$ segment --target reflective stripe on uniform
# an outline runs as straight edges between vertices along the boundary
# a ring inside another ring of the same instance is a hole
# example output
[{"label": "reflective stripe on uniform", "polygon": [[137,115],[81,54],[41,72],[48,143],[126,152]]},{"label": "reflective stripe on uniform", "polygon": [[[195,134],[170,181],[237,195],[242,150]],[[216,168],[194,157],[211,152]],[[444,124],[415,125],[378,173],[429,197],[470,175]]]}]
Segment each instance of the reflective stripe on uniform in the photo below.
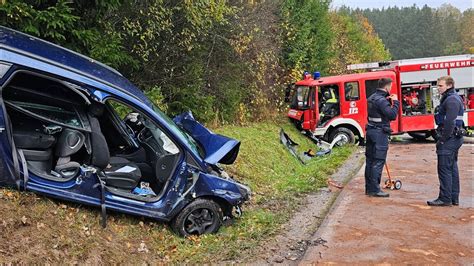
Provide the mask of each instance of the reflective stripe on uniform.
[{"label": "reflective stripe on uniform", "polygon": [[464,116],[458,116],[457,115],[456,120],[463,120]]},{"label": "reflective stripe on uniform", "polygon": [[382,122],[382,118],[380,118],[368,117],[368,120],[372,122]]}]

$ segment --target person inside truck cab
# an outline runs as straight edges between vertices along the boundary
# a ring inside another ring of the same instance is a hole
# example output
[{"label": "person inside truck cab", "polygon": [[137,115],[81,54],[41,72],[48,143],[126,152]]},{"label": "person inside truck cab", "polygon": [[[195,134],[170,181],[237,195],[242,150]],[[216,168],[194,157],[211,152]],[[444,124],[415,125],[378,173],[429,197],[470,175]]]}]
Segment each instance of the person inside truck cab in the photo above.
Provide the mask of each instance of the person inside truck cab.
[{"label": "person inside truck cab", "polygon": [[329,87],[327,88],[323,88],[322,95],[322,99],[319,109],[320,107],[320,118],[321,124],[323,124],[330,119],[338,114],[338,99],[336,93],[336,91],[334,87]]},{"label": "person inside truck cab", "polygon": [[[346,83],[344,88],[345,96],[345,100],[348,101],[358,100],[359,99],[358,92],[358,87],[356,82],[349,82],[351,83]],[[352,85],[355,84],[356,84],[356,86]]]}]

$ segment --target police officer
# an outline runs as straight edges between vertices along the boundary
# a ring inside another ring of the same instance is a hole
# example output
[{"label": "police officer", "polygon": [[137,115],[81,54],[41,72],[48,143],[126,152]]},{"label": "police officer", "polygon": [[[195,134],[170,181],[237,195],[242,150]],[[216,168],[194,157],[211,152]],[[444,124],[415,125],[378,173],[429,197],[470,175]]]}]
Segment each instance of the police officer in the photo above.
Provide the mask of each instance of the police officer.
[{"label": "police officer", "polygon": [[458,151],[463,143],[463,123],[464,105],[462,99],[456,92],[454,88],[454,80],[449,76],[443,76],[438,79],[437,83],[438,89],[442,96],[438,112],[435,115],[435,121],[438,126],[437,130],[438,134],[438,140],[436,146],[436,150],[438,161],[438,174],[440,185],[440,191],[437,199],[430,201],[426,203],[431,206],[444,206],[459,205],[459,194],[460,190],[459,179],[459,173],[457,164],[458,156]]},{"label": "police officer", "polygon": [[386,160],[388,148],[388,140],[391,132],[390,125],[390,121],[396,119],[399,109],[400,102],[395,94],[390,95],[392,80],[389,78],[381,78],[378,82],[379,89],[367,99],[368,103],[368,123],[366,129],[366,157],[365,180],[365,190],[367,195],[375,197],[389,197],[389,194],[384,192],[380,189],[380,184],[382,172]]}]

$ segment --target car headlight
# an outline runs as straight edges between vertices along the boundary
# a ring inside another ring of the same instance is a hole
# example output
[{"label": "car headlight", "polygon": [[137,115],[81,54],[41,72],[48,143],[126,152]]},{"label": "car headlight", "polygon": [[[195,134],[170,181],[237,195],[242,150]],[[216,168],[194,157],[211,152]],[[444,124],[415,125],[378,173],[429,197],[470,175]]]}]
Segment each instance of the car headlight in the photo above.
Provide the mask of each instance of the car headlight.
[{"label": "car headlight", "polygon": [[251,196],[251,191],[249,187],[239,183],[237,183],[237,184],[239,191],[242,195],[245,201],[249,200]]}]

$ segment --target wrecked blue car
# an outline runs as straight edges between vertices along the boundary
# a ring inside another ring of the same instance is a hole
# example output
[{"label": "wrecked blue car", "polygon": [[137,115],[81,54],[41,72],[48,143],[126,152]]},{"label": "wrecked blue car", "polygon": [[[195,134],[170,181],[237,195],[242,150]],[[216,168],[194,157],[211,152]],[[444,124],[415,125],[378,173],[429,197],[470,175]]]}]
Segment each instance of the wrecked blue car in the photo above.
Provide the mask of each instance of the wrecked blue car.
[{"label": "wrecked blue car", "polygon": [[170,224],[173,231],[182,236],[216,233],[224,220],[241,213],[241,206],[250,196],[249,188],[232,179],[219,165],[233,163],[237,157],[240,145],[239,141],[213,133],[197,122],[190,113],[185,113],[172,120],[155,106],[141,91],[115,70],[89,58],[48,42],[4,27],[0,28],[0,184],[64,200],[101,207],[102,225],[106,226],[106,210],[110,210],[153,218]]}]

